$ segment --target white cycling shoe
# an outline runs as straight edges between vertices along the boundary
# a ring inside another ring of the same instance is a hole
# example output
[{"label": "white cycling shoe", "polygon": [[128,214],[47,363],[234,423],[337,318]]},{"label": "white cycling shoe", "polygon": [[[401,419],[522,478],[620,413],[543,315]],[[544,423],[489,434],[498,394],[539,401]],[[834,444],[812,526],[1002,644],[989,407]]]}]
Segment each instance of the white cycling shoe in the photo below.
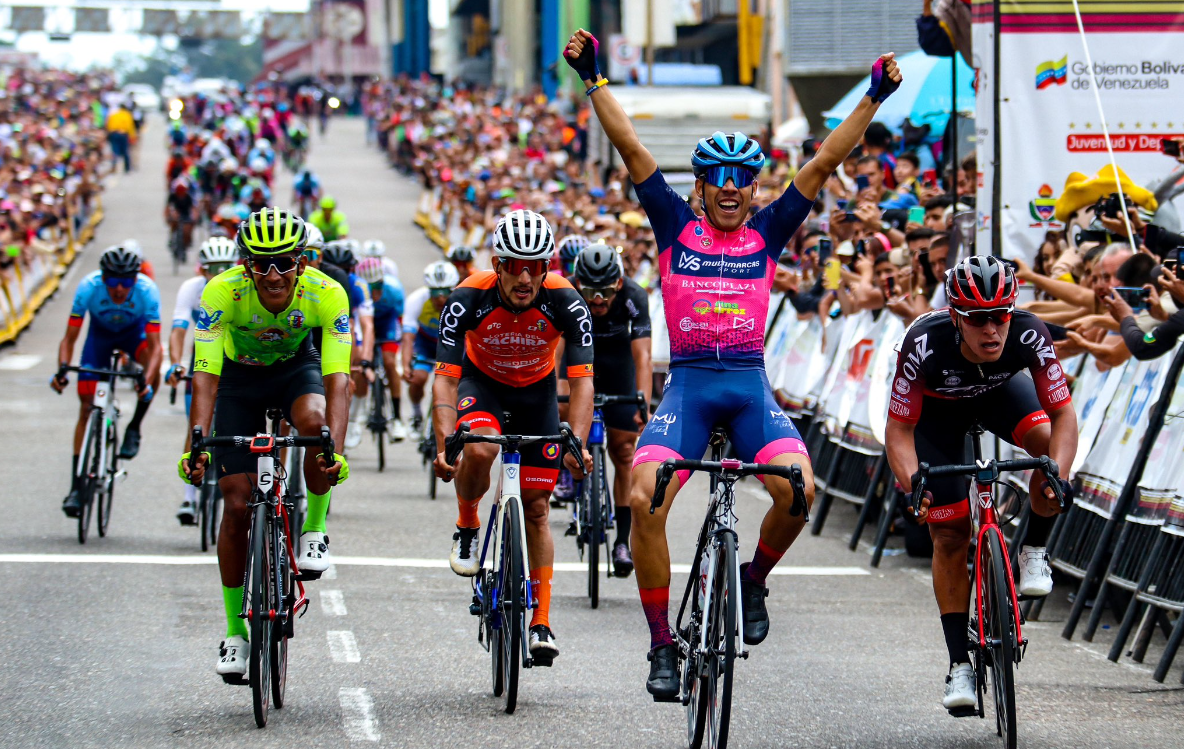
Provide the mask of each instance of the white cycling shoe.
[{"label": "white cycling shoe", "polygon": [[245,677],[248,669],[249,644],[246,638],[239,636],[229,636],[219,644],[219,658],[216,671],[218,675],[225,677]]},{"label": "white cycling shoe", "polygon": [[1018,588],[1019,595],[1030,597],[1040,597],[1047,596],[1053,588],[1053,582],[1046,548],[1023,546],[1018,558],[1020,577]]},{"label": "white cycling shoe", "polygon": [[362,440],[362,425],[354,421],[348,422],[344,444],[347,450],[358,446]]},{"label": "white cycling shoe", "polygon": [[297,567],[305,579],[317,579],[331,564],[328,548],[329,541],[326,534],[319,532],[312,531],[302,533],[299,540]]},{"label": "white cycling shoe", "polygon": [[479,535],[480,529],[467,529],[457,528],[457,532],[453,536],[454,542],[450,554],[449,560],[451,569],[458,575],[466,577],[476,576],[480,570],[480,558]]},{"label": "white cycling shoe", "polygon": [[401,419],[395,418],[391,423],[391,427],[390,438],[392,442],[401,442],[407,439],[409,435],[409,431],[404,423]]},{"label": "white cycling shoe", "polygon": [[950,672],[947,676],[942,704],[945,709],[950,710],[962,709],[975,706],[977,702],[977,696],[974,671],[969,663],[958,663],[951,666]]}]

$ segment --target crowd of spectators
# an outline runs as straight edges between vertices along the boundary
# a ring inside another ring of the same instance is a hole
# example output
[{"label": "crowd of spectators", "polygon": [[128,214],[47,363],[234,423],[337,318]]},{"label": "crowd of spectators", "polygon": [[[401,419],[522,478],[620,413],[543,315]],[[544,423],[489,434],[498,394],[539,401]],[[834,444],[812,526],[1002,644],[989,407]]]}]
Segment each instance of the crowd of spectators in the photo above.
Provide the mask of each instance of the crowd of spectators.
[{"label": "crowd of spectators", "polygon": [[[520,206],[538,211],[549,218],[558,237],[578,233],[620,248],[627,272],[644,286],[652,286],[657,263],[653,235],[622,169],[600,174],[584,164],[588,110],[585,101],[549,101],[538,92],[508,96],[493,89],[404,80],[373,85],[362,93],[379,144],[393,166],[418,178],[433,197],[442,232],[449,242],[482,246],[501,213]],[[977,167],[973,153],[951,168],[920,138],[873,123],[861,144],[825,186],[811,217],[785,248],[775,282],[799,315],[841,316],[867,310],[897,314],[906,322],[945,304],[942,280],[950,264],[970,248]],[[1118,189],[1109,167],[1092,176],[1072,175],[1057,205],[1057,218],[1065,228],[1048,231],[1033,263],[1015,260],[1018,276],[1036,298],[1024,304],[1050,324],[1062,356],[1089,351],[1106,366],[1150,351],[1132,340],[1131,326],[1137,325],[1141,339],[1159,323],[1184,326],[1184,281],[1174,276],[1179,223],[1170,201],[1184,189],[1184,171],[1177,169],[1147,190],[1122,177],[1131,228],[1105,204]],[[817,146],[809,140],[798,150],[766,149],[767,162],[753,206],[755,212],[777,196]],[[1139,287],[1147,309],[1133,308],[1114,287]]]},{"label": "crowd of spectators", "polygon": [[36,260],[65,252],[68,228],[78,234],[96,205],[101,177],[105,170],[106,124],[109,107],[105,102],[115,90],[115,79],[107,73],[75,73],[58,70],[18,67],[0,70],[0,279],[10,286],[19,272],[41,264]]}]

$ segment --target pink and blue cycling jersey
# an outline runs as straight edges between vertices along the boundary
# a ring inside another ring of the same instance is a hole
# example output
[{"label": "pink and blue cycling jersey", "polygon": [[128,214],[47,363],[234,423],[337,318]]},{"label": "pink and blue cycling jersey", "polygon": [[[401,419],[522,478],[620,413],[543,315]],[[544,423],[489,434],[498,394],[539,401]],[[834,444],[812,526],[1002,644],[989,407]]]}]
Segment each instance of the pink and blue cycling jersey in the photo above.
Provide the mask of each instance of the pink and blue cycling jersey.
[{"label": "pink and blue cycling jersey", "polygon": [[671,366],[691,366],[718,369],[764,369],[764,334],[776,264],[783,248],[809,214],[814,201],[805,198],[792,183],[779,198],[758,212],[737,231],[725,232],[713,228],[704,217],[697,216],[682,197],[669,187],[660,171],[636,186],[637,195],[651,222],[658,247],[661,288],[670,339]]}]

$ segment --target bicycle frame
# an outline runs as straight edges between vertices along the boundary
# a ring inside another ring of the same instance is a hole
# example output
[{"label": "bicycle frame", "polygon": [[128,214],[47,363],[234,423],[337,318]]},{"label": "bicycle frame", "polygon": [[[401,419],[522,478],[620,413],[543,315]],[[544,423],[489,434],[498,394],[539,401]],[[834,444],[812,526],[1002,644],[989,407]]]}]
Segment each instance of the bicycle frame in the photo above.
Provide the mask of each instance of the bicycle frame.
[{"label": "bicycle frame", "polygon": [[[85,367],[66,367],[65,370],[81,373],[87,372],[99,374],[101,378],[96,383],[96,388],[91,408],[91,413],[98,412],[102,423],[101,435],[106,435],[107,430],[120,415],[120,408],[116,393],[119,377],[133,377],[133,375],[119,372],[124,356],[129,356],[119,349],[112,352],[108,370],[102,370]],[[101,437],[97,447],[99,451],[99,465],[106,466],[108,460],[106,439]],[[87,428],[84,432],[79,455],[85,455],[91,438],[91,430]],[[78,478],[86,478],[89,468],[79,461],[76,474]],[[143,372],[138,372],[134,377],[142,377]],[[125,472],[119,471],[117,476]]]},{"label": "bicycle frame", "polygon": [[[479,568],[484,570],[487,554],[490,560],[490,570],[501,569],[501,544],[496,542],[506,513],[511,505],[517,505],[519,518],[523,517],[520,482],[520,455],[516,450],[511,452],[502,451],[498,487],[498,498],[491,510],[480,558]],[[525,612],[533,609],[534,596],[529,573],[529,558],[524,558],[524,568]],[[491,610],[499,611],[501,588],[494,587],[489,593]],[[519,543],[525,557],[529,556],[524,523],[520,523]],[[524,663],[530,664],[527,638],[523,638],[522,646]],[[483,577],[479,575],[471,578],[474,595],[481,596],[478,581]],[[491,538],[493,549],[490,555]]]},{"label": "bicycle frame", "polygon": [[[699,586],[699,594],[704,597],[699,613],[705,617],[715,603],[713,599],[714,587],[710,583],[719,562],[718,555],[722,536],[731,534],[738,547],[739,539],[736,529],[734,478],[721,480],[713,474],[711,481],[714,485],[708,511],[701,534],[701,541],[690,573],[693,584]],[[690,595],[685,595],[676,621],[675,634],[685,655],[693,644],[683,641],[680,634],[684,612]],[[695,653],[705,655],[711,650],[707,641],[708,629],[701,622],[694,622],[698,627],[698,641]],[[743,600],[741,596],[737,600],[736,619],[732,624],[736,631],[743,631]],[[737,643],[737,657],[747,658],[749,650],[740,637]],[[707,556],[706,580],[701,573],[703,553]],[[740,579],[738,554],[734,559],[736,579]],[[718,460],[721,449],[713,447],[712,460]]]}]

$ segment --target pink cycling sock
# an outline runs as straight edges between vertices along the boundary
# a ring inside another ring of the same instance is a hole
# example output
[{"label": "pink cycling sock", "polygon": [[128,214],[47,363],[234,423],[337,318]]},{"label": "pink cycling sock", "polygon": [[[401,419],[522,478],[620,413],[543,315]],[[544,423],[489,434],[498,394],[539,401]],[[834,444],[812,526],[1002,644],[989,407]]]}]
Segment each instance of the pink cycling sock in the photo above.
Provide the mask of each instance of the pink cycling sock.
[{"label": "pink cycling sock", "polygon": [[764,585],[768,574],[783,556],[785,552],[778,552],[761,540],[759,538],[752,562],[746,567],[744,577],[751,582]]},{"label": "pink cycling sock", "polygon": [[643,608],[651,634],[651,649],[664,645],[674,643],[669,624],[669,586],[653,588],[640,588],[639,592]]}]

